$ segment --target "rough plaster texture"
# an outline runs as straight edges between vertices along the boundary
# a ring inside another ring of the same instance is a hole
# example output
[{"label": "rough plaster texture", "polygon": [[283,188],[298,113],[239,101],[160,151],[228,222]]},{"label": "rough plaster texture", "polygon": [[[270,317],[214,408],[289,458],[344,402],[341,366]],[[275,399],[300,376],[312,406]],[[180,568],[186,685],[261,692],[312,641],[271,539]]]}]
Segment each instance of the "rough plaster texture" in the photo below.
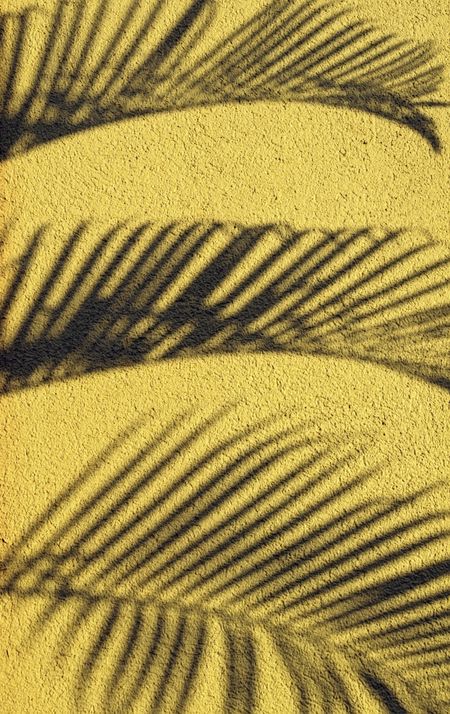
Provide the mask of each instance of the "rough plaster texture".
[{"label": "rough plaster texture", "polygon": [[[408,551],[412,535],[406,530],[354,557],[362,589],[449,561],[449,553],[450,391],[408,373],[356,359],[268,353],[235,353],[119,367],[42,384],[37,370],[36,385],[0,395],[2,468],[1,551],[6,563],[0,577],[9,578],[9,555],[33,523],[117,435],[138,419],[140,430],[108,458],[95,489],[162,428],[182,414],[200,425],[222,407],[218,420],[184,451],[173,436],[166,436],[151,457],[155,462],[173,447],[177,458],[156,483],[152,499],[210,448],[237,437],[261,421],[266,429],[290,429],[310,440],[313,454],[325,443],[336,449],[354,449],[355,453],[313,498],[326,498],[333,483],[343,486],[357,475],[373,468],[374,473],[316,519],[319,528],[328,517],[347,519],[353,507],[364,504],[367,514],[378,500],[410,499],[411,519],[435,513],[437,522],[419,522],[414,534],[424,544]],[[110,226],[119,221],[230,221],[246,225],[281,223],[301,228],[351,229],[372,226],[385,230],[404,228],[421,231],[450,251],[449,190],[449,110],[440,106],[427,109],[436,121],[444,149],[438,155],[417,133],[379,117],[354,110],[284,102],[259,103],[201,108],[131,119],[57,140],[0,164],[2,221],[9,231],[3,250],[6,274],[40,225],[52,227],[1,338],[6,345],[33,296],[53,266],[61,241],[83,220]],[[314,637],[300,647],[310,701],[303,706],[265,629],[255,637],[258,656],[256,698],[252,710],[241,681],[241,698],[226,700],[227,676],[220,612],[239,622],[252,610],[250,600],[229,613],[219,595],[211,604],[200,590],[189,599],[181,587],[166,594],[169,640],[182,608],[215,610],[199,671],[185,709],[175,703],[176,685],[169,686],[155,711],[247,714],[311,712],[396,712],[445,714],[450,701],[448,654],[449,566],[427,582],[412,582],[388,601],[399,608],[387,624],[400,627],[420,616],[438,628],[435,670],[419,669],[412,641],[400,646],[392,639],[375,661],[395,679],[392,698],[377,696],[354,674],[361,657],[356,637],[376,637],[387,623],[327,628],[319,618]],[[59,586],[60,572],[32,595],[36,574],[31,568],[20,583],[27,598],[12,590],[0,597],[0,711],[9,714],[129,711],[121,698],[143,654],[140,650],[114,681],[114,668],[123,656],[123,639],[132,626],[128,610],[113,642],[109,639],[85,693],[80,685],[105,613],[93,613],[87,625],[77,619],[77,597],[43,626],[36,621]],[[448,45],[449,7],[446,1],[361,0],[356,14],[371,18],[382,31],[418,41],[433,39],[447,68],[450,64]],[[290,454],[209,514],[211,525],[258,497],[261,483],[273,484],[293,465]],[[87,491],[68,504],[68,512],[51,514],[40,533],[19,555],[26,563],[90,495]],[[218,2],[220,12],[213,30],[220,37],[262,4],[255,0]],[[321,672],[328,655],[347,690],[343,698]],[[129,501],[127,514],[105,521],[106,533],[115,533],[122,518],[131,518],[143,508],[144,501]],[[135,598],[140,589],[88,591],[101,600]],[[418,692],[426,691],[427,709],[413,689],[397,687],[395,671],[411,673]],[[143,713],[158,683],[150,679],[130,710]],[[322,574],[318,587],[347,573],[345,562]],[[443,327],[440,365],[449,364],[448,318]],[[264,558],[290,544],[288,535],[271,540]],[[186,548],[202,531],[201,521],[179,537]],[[88,540],[64,573],[70,575],[93,546]],[[356,597],[354,581],[341,582],[337,598]],[[154,512],[155,523],[168,514],[169,526],[177,500]],[[162,653],[154,665],[155,676],[170,681]],[[373,555],[387,558],[381,569],[371,572],[366,559]],[[28,6],[27,0],[4,0],[1,12]],[[201,486],[197,472],[184,485],[187,497]],[[449,304],[450,286],[444,281],[437,304]],[[433,99],[443,102],[450,100],[447,80]],[[72,540],[54,542],[54,554],[64,554]],[[109,682],[115,681],[119,692],[106,706]],[[74,523],[72,539],[88,528],[82,519]],[[408,597],[425,601],[407,616]],[[406,548],[402,558],[389,557],[389,548]],[[86,518],[102,519],[101,502]],[[297,525],[299,538],[310,527],[306,521]],[[417,352],[423,351],[424,333],[418,333]],[[300,619],[308,627],[312,616],[305,610]],[[225,449],[217,469],[232,458]],[[416,498],[413,494],[436,483],[436,487]],[[346,544],[336,545],[337,558],[346,552]],[[312,604],[327,606],[327,593]],[[368,615],[384,610],[382,599]],[[436,308],[434,293],[423,298]],[[53,0],[39,0],[39,5],[52,7]],[[434,655],[429,652],[419,657],[428,663]],[[262,607],[261,620],[272,615]],[[295,515],[299,500],[290,505]],[[234,663],[246,660],[240,652]],[[356,652],[349,660],[341,653]]]}]

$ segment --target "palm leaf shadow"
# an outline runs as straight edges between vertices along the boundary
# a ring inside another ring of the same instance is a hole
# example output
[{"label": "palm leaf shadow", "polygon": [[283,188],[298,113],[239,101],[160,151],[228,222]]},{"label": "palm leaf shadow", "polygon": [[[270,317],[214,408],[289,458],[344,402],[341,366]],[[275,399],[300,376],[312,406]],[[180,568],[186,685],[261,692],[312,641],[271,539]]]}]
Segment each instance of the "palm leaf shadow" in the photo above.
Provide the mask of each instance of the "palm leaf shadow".
[{"label": "palm leaf shadow", "polygon": [[[380,475],[378,468],[368,468],[359,448],[344,439],[330,440],[299,423],[286,430],[275,418],[255,423],[227,437],[221,436],[224,410],[202,419],[192,415],[179,415],[148,438],[148,422],[122,435],[73,482],[23,536],[4,565],[3,593],[43,601],[36,628],[41,633],[65,613],[58,636],[68,650],[82,652],[77,688],[78,711],[93,692],[101,692],[105,712],[128,712],[140,700],[148,712],[173,711],[181,714],[193,702],[202,667],[218,646],[226,675],[222,690],[223,712],[256,713],[265,675],[260,663],[262,650],[279,659],[301,711],[329,712],[330,701],[344,711],[359,712],[358,698],[362,689],[377,711],[444,714],[450,691],[443,683],[450,659],[450,560],[431,557],[429,546],[448,548],[450,531],[445,526],[446,512],[429,513],[429,497],[441,488],[437,483],[403,497],[371,496],[364,488]],[[112,474],[111,456],[118,465]],[[411,565],[419,555],[421,567]],[[83,632],[83,645],[76,639]]]},{"label": "palm leaf shadow", "polygon": [[112,367],[216,353],[281,352],[349,358],[386,366],[448,389],[450,385],[450,255],[445,245],[407,231],[377,232],[370,229],[351,231],[298,230],[282,225],[245,226],[223,223],[178,223],[163,225],[115,226],[98,238],[97,228],[81,224],[63,243],[46,274],[35,276],[40,265],[48,265],[47,253],[53,234],[45,227],[36,232],[24,253],[3,268],[6,286],[0,306],[2,391],[5,392]]},{"label": "palm leaf shadow", "polygon": [[[260,12],[212,47],[201,50],[216,12],[216,0],[191,0],[174,15],[170,0],[154,0],[150,3],[129,0],[117,17],[113,31],[106,32],[113,4],[112,0],[96,0],[95,5],[84,0],[58,0],[46,31],[41,29],[42,45],[38,60],[28,49],[42,12],[30,7],[20,13],[6,13],[0,16],[0,35],[5,71],[0,90],[1,112],[0,116],[1,158],[7,158],[59,137],[130,117],[230,102],[269,101],[303,101],[350,108],[373,113],[414,129],[438,151],[440,143],[434,121],[424,113],[422,106],[433,105],[432,96],[441,82],[443,67],[436,63],[433,49],[430,44],[416,45],[384,35],[329,3],[317,1],[271,0]],[[163,31],[159,27],[166,15],[172,18],[169,28]]]}]

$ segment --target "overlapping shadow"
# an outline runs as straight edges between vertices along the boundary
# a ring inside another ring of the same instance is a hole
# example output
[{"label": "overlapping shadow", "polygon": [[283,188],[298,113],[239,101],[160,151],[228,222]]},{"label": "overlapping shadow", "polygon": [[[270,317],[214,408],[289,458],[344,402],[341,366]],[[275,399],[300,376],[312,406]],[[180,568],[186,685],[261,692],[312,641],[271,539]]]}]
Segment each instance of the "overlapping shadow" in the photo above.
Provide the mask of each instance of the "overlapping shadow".
[{"label": "overlapping shadow", "polygon": [[148,423],[119,436],[55,501],[29,529],[4,563],[2,592],[21,598],[39,598],[42,608],[35,627],[40,634],[57,621],[58,642],[81,656],[76,694],[79,711],[92,694],[101,692],[105,712],[128,712],[137,701],[148,712],[184,712],[195,700],[197,683],[205,662],[219,655],[226,673],[222,688],[223,712],[245,714],[257,711],[264,675],[260,663],[262,650],[280,662],[302,712],[330,712],[330,701],[340,711],[361,712],[361,692],[377,711],[444,714],[450,701],[447,673],[450,660],[450,561],[431,554],[448,551],[450,533],[444,522],[449,513],[429,511],[429,503],[443,486],[436,483],[397,499],[379,492],[379,469],[367,467],[367,452],[341,438],[337,442],[315,434],[297,422],[288,430],[275,419],[257,423],[231,435],[222,436],[223,411],[202,420],[194,415],[180,415],[148,436]]},{"label": "overlapping shadow", "polygon": [[2,393],[116,366],[217,353],[288,352],[305,355],[325,355],[366,361],[400,371],[448,389],[450,384],[450,254],[447,246],[407,231],[377,232],[373,230],[343,231],[298,230],[282,225],[243,226],[221,223],[175,223],[167,225],[116,226],[99,237],[94,226],[81,225],[67,238],[55,254],[56,238],[48,228],[37,231],[24,254],[4,268],[5,291],[0,305]]},{"label": "overlapping shadow", "polygon": [[[270,0],[261,11],[213,46],[208,48],[208,36],[218,0],[190,0],[180,4],[178,17],[170,0],[127,0],[119,10],[113,0],[57,0],[46,30],[38,24],[43,12],[33,8],[0,16],[0,29],[4,74],[0,89],[0,159],[10,157],[56,138],[128,117],[223,103],[257,101],[312,102],[370,112],[409,127],[420,133],[436,151],[441,147],[434,121],[425,112],[441,82],[442,66],[436,63],[431,44],[416,45],[381,33],[330,3],[317,0]],[[30,51],[30,37],[42,36],[40,57]],[[168,29],[163,20],[172,18]]]}]

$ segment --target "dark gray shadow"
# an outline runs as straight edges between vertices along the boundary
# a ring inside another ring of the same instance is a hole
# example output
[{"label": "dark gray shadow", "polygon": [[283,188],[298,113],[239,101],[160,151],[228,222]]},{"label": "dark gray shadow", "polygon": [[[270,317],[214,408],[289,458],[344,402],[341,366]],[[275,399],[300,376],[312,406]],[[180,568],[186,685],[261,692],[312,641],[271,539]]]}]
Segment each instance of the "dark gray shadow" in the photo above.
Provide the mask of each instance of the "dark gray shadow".
[{"label": "dark gray shadow", "polygon": [[[0,40],[4,54],[3,67],[5,74],[0,91],[0,161],[57,138],[130,117],[232,102],[274,101],[318,103],[372,113],[413,129],[426,139],[435,150],[439,150],[440,142],[434,121],[424,110],[435,103],[432,96],[441,83],[443,68],[436,62],[434,50],[429,43],[419,45],[382,34],[367,23],[352,19],[348,12],[318,0],[272,0],[258,13],[208,50],[200,48],[215,16],[217,0],[192,0],[164,33],[157,29],[162,15],[174,9],[170,0],[129,0],[117,19],[117,26],[112,35],[102,34],[115,0],[57,0],[46,35],[40,30],[43,41],[39,60],[30,68],[29,36],[36,33],[36,13],[43,12],[31,7],[20,13],[6,13],[0,16]],[[19,88],[23,74],[32,81],[26,91]]]},{"label": "dark gray shadow", "polygon": [[[14,334],[2,338],[0,356],[3,393],[105,369],[154,361],[227,353],[287,353],[345,358],[374,363],[450,389],[450,250],[426,236],[403,231],[377,232],[370,229],[351,231],[301,230],[279,225],[246,226],[224,223],[174,223],[157,227],[148,223],[132,228],[117,226],[97,237],[88,225],[81,225],[65,239],[49,274],[37,282],[33,275],[49,237],[44,227],[36,232],[24,254],[5,268],[5,290],[0,306],[0,325],[18,324]],[[26,312],[16,306],[25,293],[29,295]]]},{"label": "dark gray shadow", "polygon": [[[450,533],[446,521],[448,512],[429,510],[443,484],[432,484],[401,498],[389,497],[363,486],[379,476],[379,468],[357,465],[359,448],[343,437],[338,442],[311,435],[302,423],[286,430],[275,419],[256,423],[229,437],[217,436],[225,409],[202,421],[183,414],[148,434],[148,425],[142,426],[143,446],[126,446],[135,433],[132,428],[122,434],[69,485],[16,544],[3,565],[2,592],[20,598],[41,598],[42,606],[34,634],[45,632],[65,611],[66,619],[58,630],[62,646],[77,651],[77,633],[83,632],[82,662],[76,691],[79,705],[101,681],[106,711],[127,712],[142,695],[150,712],[166,711],[168,701],[178,714],[190,703],[201,666],[208,657],[213,638],[220,651],[226,676],[223,682],[224,712],[255,713],[262,685],[260,659],[262,631],[281,660],[301,711],[329,712],[330,702],[358,713],[354,684],[365,687],[374,704],[389,712],[444,712],[450,692],[444,680],[450,658],[450,559],[436,559],[434,546],[447,553]],[[419,553],[424,566],[410,565]],[[217,644],[217,627],[224,636]]]}]

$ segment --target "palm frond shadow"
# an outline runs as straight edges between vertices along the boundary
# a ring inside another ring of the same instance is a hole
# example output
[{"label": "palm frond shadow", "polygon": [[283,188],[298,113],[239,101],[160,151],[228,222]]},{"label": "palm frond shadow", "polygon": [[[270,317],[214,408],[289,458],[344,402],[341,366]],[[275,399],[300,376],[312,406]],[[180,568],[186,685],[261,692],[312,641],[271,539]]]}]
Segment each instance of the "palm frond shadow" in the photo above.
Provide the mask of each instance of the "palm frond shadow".
[{"label": "palm frond shadow", "polygon": [[[445,526],[446,512],[429,512],[429,497],[443,487],[437,483],[401,497],[382,496],[379,487],[380,469],[367,467],[367,451],[345,439],[331,440],[298,422],[287,430],[276,418],[254,423],[231,435],[222,436],[223,409],[207,418],[181,414],[148,436],[148,423],[121,436],[76,479],[22,537],[4,565],[2,592],[21,598],[39,599],[42,608],[35,622],[35,635],[58,621],[58,645],[82,654],[76,691],[79,712],[94,693],[100,694],[105,712],[130,712],[138,701],[148,712],[184,712],[194,703],[200,676],[218,649],[225,674],[222,690],[222,712],[240,714],[257,712],[264,683],[263,651],[280,662],[281,675],[289,680],[300,711],[329,712],[332,701],[338,711],[361,712],[361,692],[377,711],[444,714],[450,695],[445,677],[450,659],[450,561],[430,555],[435,545],[447,552],[450,532]],[[366,489],[374,478],[374,490]]]},{"label": "palm frond shadow", "polygon": [[[362,360],[403,372],[448,389],[450,385],[450,254],[447,247],[427,237],[406,231],[379,232],[369,229],[353,231],[298,230],[282,225],[245,226],[223,223],[175,223],[164,225],[115,226],[99,237],[97,228],[81,224],[53,253],[61,238],[44,227],[36,232],[24,253],[4,267],[4,292],[0,307],[2,393],[121,365],[218,353],[289,352],[305,355],[324,355]],[[50,264],[46,274],[37,271]],[[55,260],[48,260],[50,250]]]},{"label": "palm frond shadow", "polygon": [[[54,139],[103,124],[135,116],[231,102],[268,101],[304,101],[370,112],[416,130],[438,151],[440,143],[434,121],[423,111],[440,85],[443,67],[436,62],[431,44],[416,45],[383,34],[330,3],[317,0],[272,0],[258,13],[212,47],[207,47],[208,36],[216,11],[217,0],[193,0],[179,5],[178,16],[169,0],[127,0],[120,12],[112,0],[58,0],[45,29],[38,25],[43,12],[30,7],[21,12],[0,15],[0,38],[5,71],[0,89],[1,112],[0,116],[1,158],[7,158]],[[30,41],[37,31],[43,39],[39,57],[30,52]],[[168,28],[163,24],[166,17],[172,18]]]}]

